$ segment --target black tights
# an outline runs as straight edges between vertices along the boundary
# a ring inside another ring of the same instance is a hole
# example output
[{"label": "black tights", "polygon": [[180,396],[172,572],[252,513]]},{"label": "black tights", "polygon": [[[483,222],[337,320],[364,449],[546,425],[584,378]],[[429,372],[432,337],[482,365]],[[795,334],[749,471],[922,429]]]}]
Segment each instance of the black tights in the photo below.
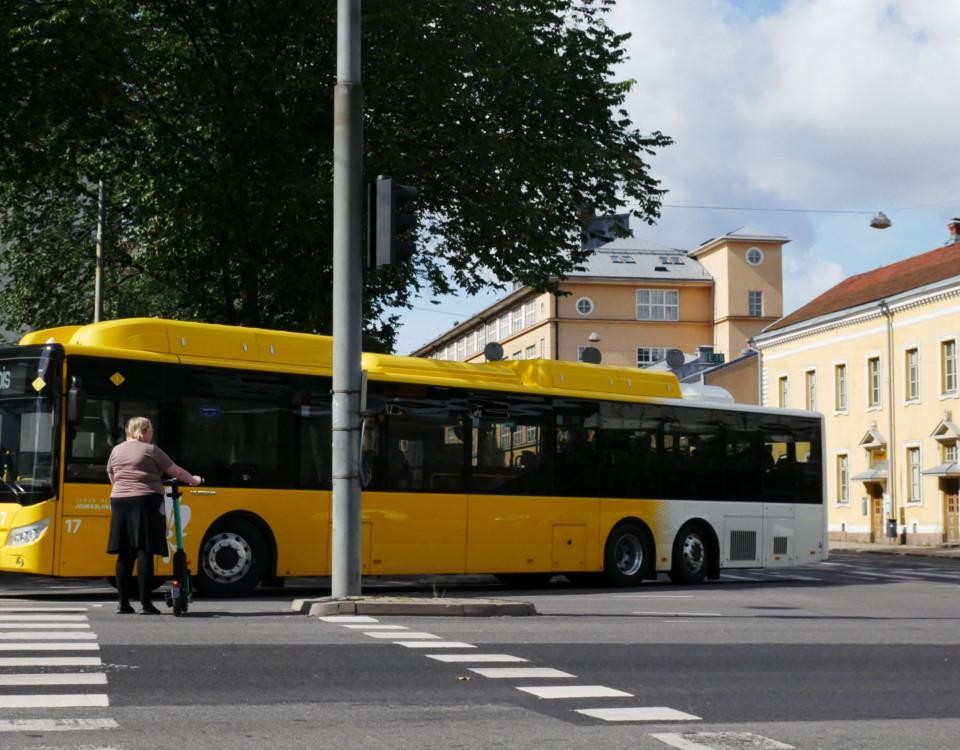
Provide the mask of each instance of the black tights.
[{"label": "black tights", "polygon": [[126,606],[132,585],[132,575],[134,560],[137,564],[140,600],[141,604],[145,606],[151,603],[153,571],[153,555],[143,550],[126,549],[118,554],[115,571],[120,604]]}]

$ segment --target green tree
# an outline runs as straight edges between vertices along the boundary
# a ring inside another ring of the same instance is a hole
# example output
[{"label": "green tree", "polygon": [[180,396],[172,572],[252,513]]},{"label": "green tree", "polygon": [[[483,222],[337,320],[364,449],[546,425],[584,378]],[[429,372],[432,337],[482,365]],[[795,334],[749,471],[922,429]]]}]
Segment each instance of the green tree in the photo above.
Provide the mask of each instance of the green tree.
[{"label": "green tree", "polygon": [[[0,131],[0,228],[7,293],[0,295],[0,316],[11,326],[54,325],[91,319],[97,180],[108,186],[106,315],[145,314],[323,332],[331,330],[332,98],[336,66],[336,3],[265,0],[60,0],[56,3],[6,0],[0,23],[0,106],[6,115]],[[606,213],[630,202],[640,220],[654,221],[662,192],[646,160],[671,140],[660,133],[642,134],[622,108],[630,82],[613,80],[628,35],[614,33],[604,19],[612,0],[378,0],[364,4],[363,60],[365,171],[369,179],[384,173],[418,188],[422,222],[417,262],[366,276],[365,297],[368,344],[391,348],[396,320],[383,314],[388,305],[405,305],[412,294],[518,282],[543,290],[582,262],[580,212],[586,207]]]}]

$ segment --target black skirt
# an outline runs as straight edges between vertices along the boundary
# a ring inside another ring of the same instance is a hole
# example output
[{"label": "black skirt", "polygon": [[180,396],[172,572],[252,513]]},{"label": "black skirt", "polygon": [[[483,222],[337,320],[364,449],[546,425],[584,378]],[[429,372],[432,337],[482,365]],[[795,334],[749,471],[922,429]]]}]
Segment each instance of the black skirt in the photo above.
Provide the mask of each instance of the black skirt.
[{"label": "black skirt", "polygon": [[166,519],[163,510],[163,498],[160,493],[135,497],[111,498],[112,514],[107,553],[117,554],[125,550],[142,550],[155,555],[166,555],[168,551],[166,536]]}]

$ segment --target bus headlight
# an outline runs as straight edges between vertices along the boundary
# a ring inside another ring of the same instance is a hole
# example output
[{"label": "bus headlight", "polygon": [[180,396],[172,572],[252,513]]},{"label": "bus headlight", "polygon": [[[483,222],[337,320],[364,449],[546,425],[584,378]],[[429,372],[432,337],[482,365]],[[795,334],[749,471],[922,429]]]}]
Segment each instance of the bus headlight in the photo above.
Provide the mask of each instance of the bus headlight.
[{"label": "bus headlight", "polygon": [[7,547],[21,546],[32,543],[38,540],[49,525],[49,518],[24,526],[16,527],[10,530],[6,544]]}]

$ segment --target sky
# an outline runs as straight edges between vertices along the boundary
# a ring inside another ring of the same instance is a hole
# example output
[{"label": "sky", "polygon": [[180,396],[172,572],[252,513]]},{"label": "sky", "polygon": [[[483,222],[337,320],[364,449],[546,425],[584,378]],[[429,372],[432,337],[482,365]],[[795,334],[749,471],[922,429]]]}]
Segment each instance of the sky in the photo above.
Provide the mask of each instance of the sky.
[{"label": "sky", "polygon": [[[613,30],[633,33],[626,45],[629,58],[615,76],[636,81],[625,105],[640,132],[662,131],[676,142],[650,159],[653,174],[667,191],[661,218],[653,227],[634,221],[634,236],[686,250],[744,225],[791,239],[784,249],[784,311],[785,315],[845,278],[940,247],[948,240],[947,221],[960,213],[960,144],[955,134],[960,120],[960,95],[954,74],[960,66],[960,3],[952,0],[621,0],[607,20]],[[413,310],[404,312],[396,349],[406,354],[492,303],[500,294],[415,299]],[[883,211],[893,223],[887,230],[871,229],[868,222],[876,211]]]}]

